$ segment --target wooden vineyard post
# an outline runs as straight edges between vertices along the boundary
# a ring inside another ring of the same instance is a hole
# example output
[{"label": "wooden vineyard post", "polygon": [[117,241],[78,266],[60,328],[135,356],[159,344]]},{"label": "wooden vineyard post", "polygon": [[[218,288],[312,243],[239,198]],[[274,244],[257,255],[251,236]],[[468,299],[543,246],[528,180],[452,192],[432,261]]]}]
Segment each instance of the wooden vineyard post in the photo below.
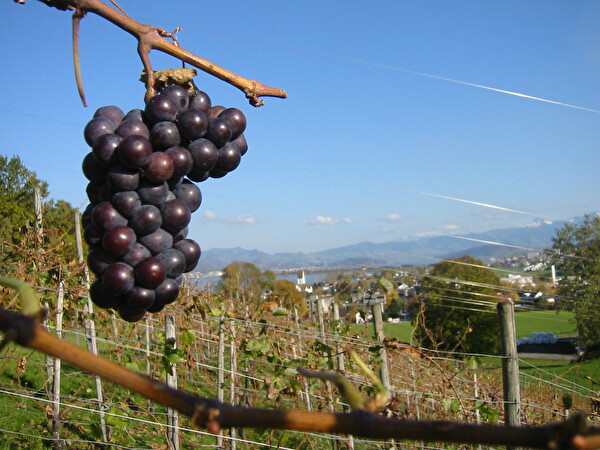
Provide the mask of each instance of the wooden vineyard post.
[{"label": "wooden vineyard post", "polygon": [[[53,405],[53,416],[54,420],[53,429],[53,438],[55,448],[61,448],[65,445],[60,440],[60,398],[61,386],[60,382],[61,378],[61,360],[58,358],[54,358],[54,362],[52,382],[53,382],[52,391],[53,397],[52,401]],[[64,291],[64,286],[62,281],[60,281],[57,299],[56,314],[56,333],[58,338],[62,338],[63,309]]]},{"label": "wooden vineyard post", "polygon": [[150,376],[151,369],[151,365],[150,361],[151,357],[150,346],[150,323],[147,314],[144,321],[144,333],[145,347],[146,369],[146,375]]},{"label": "wooden vineyard post", "polygon": [[[383,310],[383,302],[372,303],[372,311],[376,340],[384,344],[385,342],[385,337],[382,314]],[[380,377],[383,385],[388,391],[390,388],[390,384],[389,367],[387,350],[384,345],[381,351],[381,360]]]},{"label": "wooden vineyard post", "polygon": [[507,426],[520,426],[520,399],[519,368],[516,341],[516,333],[514,317],[514,306],[512,300],[506,300],[498,303],[497,310],[499,315],[500,325],[502,360],[502,369],[504,400],[505,422]]},{"label": "wooden vineyard post", "polygon": [[[217,368],[217,398],[220,402],[224,402],[224,364],[225,360],[224,356],[225,350],[225,344],[224,321],[225,320],[221,319],[219,324],[218,333],[218,345]],[[217,438],[217,447],[222,449],[223,445],[223,432],[221,431]]]},{"label": "wooden vineyard post", "polygon": [[[231,372],[230,376],[231,380],[230,387],[230,394],[229,403],[234,406],[237,403],[236,398],[237,370],[237,362],[236,339],[236,331],[235,324],[232,320],[229,325],[230,325],[230,366]],[[230,428],[230,436],[235,439],[231,439],[231,449],[234,450],[236,449],[237,428]]]},{"label": "wooden vineyard post", "polygon": [[[341,372],[345,372],[345,358],[343,350],[340,345],[336,345],[337,365],[337,370]],[[339,307],[334,298],[333,303],[333,320],[337,323],[340,319]]]},{"label": "wooden vineyard post", "polygon": [[[168,427],[167,432],[167,438],[169,441],[169,448],[175,450],[179,450],[179,418],[177,410],[171,408],[167,408],[167,423]],[[166,342],[171,342],[175,351],[176,348],[176,334],[175,317],[171,315],[167,315],[165,318],[165,338]],[[175,364],[171,364],[171,374],[167,370],[166,379],[166,384],[176,389],[177,387],[177,374]]]},{"label": "wooden vineyard post", "polygon": [[[318,320],[319,326],[319,330],[320,336],[323,341],[323,344],[327,344],[327,338],[325,330],[324,307],[322,298],[317,297],[316,302]],[[334,393],[331,383],[329,381],[325,381],[326,388],[327,394],[327,400],[330,412],[335,412]],[[332,449],[338,449],[337,440],[333,439],[332,442]],[[331,354],[329,354],[327,358],[331,359]]]},{"label": "wooden vineyard post", "polygon": [[[87,301],[84,307],[85,326],[87,333],[86,339],[88,346],[88,350],[92,353],[96,355],[98,354],[96,338],[95,324],[93,320],[93,305],[89,295],[90,281],[89,272],[86,265],[84,268],[85,284],[88,291]],[[96,401],[98,402],[100,427],[103,442],[108,442],[108,436],[104,412],[102,411],[103,397],[101,377],[95,375]],[[75,226],[76,243],[78,254],[78,263],[84,265],[80,212],[76,211],[74,216]]]}]

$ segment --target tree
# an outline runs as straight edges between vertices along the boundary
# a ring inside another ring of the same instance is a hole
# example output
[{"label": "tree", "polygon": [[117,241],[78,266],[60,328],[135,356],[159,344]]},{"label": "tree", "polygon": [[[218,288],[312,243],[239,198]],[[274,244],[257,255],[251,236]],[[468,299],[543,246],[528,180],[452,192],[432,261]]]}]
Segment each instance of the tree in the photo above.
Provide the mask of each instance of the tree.
[{"label": "tree", "polygon": [[17,155],[9,158],[0,154],[0,240],[16,243],[21,235],[19,230],[29,222],[33,223],[35,219],[34,202],[34,189],[38,189],[41,199],[45,200],[48,195],[48,184],[37,177],[36,173],[27,169]]},{"label": "tree", "polygon": [[235,261],[225,267],[218,285],[220,291],[229,296],[240,300],[244,302],[253,299],[258,303],[259,298],[261,291],[261,284],[262,274],[259,268],[252,263]]},{"label": "tree", "polygon": [[456,259],[448,259],[434,265],[429,274],[425,276],[421,284],[422,290],[419,300],[421,308],[415,319],[415,335],[423,346],[453,351],[467,352],[496,353],[499,348],[499,325],[495,310],[499,279],[492,270],[484,267],[482,262],[467,255]]},{"label": "tree", "polygon": [[295,306],[300,314],[308,313],[308,307],[301,292],[297,289],[295,285],[291,280],[279,279],[274,282],[272,297],[283,307],[291,310]]},{"label": "tree", "polygon": [[561,277],[557,288],[557,292],[561,299],[561,303],[567,308],[573,310],[579,333],[580,345],[585,348],[595,344],[600,344],[600,301],[598,297],[600,293],[600,215],[593,216],[587,215],[580,223],[568,223],[558,230],[552,240],[553,241],[551,261],[556,267]]},{"label": "tree", "polygon": [[262,275],[261,284],[263,289],[272,290],[273,290],[275,281],[276,281],[276,277],[275,273],[271,270],[265,270]]},{"label": "tree", "polygon": [[74,215],[76,211],[68,202],[61,200],[57,201],[47,200],[48,194],[48,183],[38,178],[36,173],[27,169],[18,156],[8,157],[0,155],[0,240],[4,245],[0,245],[0,255],[5,263],[12,258],[22,259],[22,255],[18,255],[18,250],[22,247],[24,239],[27,248],[34,244],[26,238],[28,232],[32,229],[35,220],[34,191],[38,190],[42,204],[44,239],[45,248],[56,248],[64,260],[69,261],[76,260],[77,254],[74,231]]}]

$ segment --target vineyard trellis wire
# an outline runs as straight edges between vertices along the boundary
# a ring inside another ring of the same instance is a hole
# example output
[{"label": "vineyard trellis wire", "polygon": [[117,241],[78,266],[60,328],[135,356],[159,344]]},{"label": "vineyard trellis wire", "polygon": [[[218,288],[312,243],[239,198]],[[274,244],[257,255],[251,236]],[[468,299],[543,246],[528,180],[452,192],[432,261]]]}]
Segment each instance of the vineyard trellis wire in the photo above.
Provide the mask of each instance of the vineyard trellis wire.
[{"label": "vineyard trellis wire", "polygon": [[[193,313],[185,308],[169,309],[165,313],[136,324],[130,324],[100,311],[94,315],[105,324],[97,329],[98,348],[101,355],[163,380],[167,369],[164,324],[166,317],[174,317],[179,329],[179,336],[190,332],[194,339],[179,343],[173,360],[178,367],[178,383],[181,389],[216,399],[218,372],[222,372],[223,388],[238,405],[331,410],[347,409],[345,402],[319,381],[300,377],[295,370],[301,365],[320,370],[327,368],[335,369],[336,355],[333,349],[351,347],[374,367],[380,363],[377,356],[382,342],[339,333],[339,322],[329,321],[326,333],[322,335],[317,323],[296,323],[292,320],[267,314],[261,320]],[[463,359],[458,361],[446,353],[395,343],[387,346],[390,354],[390,379],[392,399],[385,412],[390,416],[423,420],[458,420],[466,422],[501,422],[502,396],[498,381],[499,371],[488,368],[469,369],[464,358],[472,357],[487,358],[497,366],[501,358],[496,355],[460,355]],[[93,398],[92,377],[68,366],[62,369],[71,387],[60,398],[62,432],[61,440],[83,438],[72,431],[74,424],[87,436],[98,432],[99,412],[103,413],[113,436],[138,447],[143,443],[167,442],[168,414],[164,408],[149,405],[139,398],[115,387],[103,386],[106,401],[100,406]],[[329,446],[335,441],[354,448],[392,448],[397,443],[322,434],[290,432],[223,434],[219,436],[180,425],[177,429],[182,443],[214,446],[217,439],[228,447],[266,445],[283,447],[290,441],[293,447],[305,441],[316,447]],[[0,387],[2,394],[13,400],[13,406],[27,404],[37,423],[52,423],[50,379],[41,376],[37,385],[28,379],[35,380],[33,373],[45,374],[45,363],[26,351],[12,349],[1,365],[3,376],[13,371],[21,375]],[[585,387],[551,382],[523,374],[521,379],[535,382],[523,383],[523,424],[534,425],[563,419],[562,394],[567,393],[574,397],[574,409],[587,409],[592,391]],[[86,313],[80,304],[72,304],[70,318],[61,330],[66,340],[81,344],[88,337],[81,323]],[[347,361],[345,377],[368,394],[371,388],[364,376],[356,373],[351,361]],[[219,367],[219,326],[224,326],[226,343],[221,349],[223,364]],[[52,439],[52,425],[39,430],[38,441]],[[210,296],[194,293],[206,301],[205,310],[211,310]],[[134,430],[128,423],[146,423],[152,426]],[[7,433],[19,433],[17,429],[8,429],[6,423],[2,430]],[[14,439],[34,439],[14,434]],[[51,319],[48,326],[52,331],[54,326]],[[56,312],[51,309],[49,319]]]}]

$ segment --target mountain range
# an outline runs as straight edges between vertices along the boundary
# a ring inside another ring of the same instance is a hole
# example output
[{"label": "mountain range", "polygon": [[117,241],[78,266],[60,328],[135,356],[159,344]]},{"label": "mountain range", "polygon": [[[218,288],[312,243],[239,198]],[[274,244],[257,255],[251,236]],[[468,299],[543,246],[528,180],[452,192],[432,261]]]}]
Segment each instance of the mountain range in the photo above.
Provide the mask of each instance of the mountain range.
[{"label": "mountain range", "polygon": [[249,250],[238,247],[234,248],[216,248],[204,251],[196,271],[206,273],[220,270],[233,261],[249,262],[264,270],[280,271],[297,269],[318,270],[346,269],[367,266],[372,267],[410,265],[423,265],[435,263],[440,259],[458,257],[467,254],[485,261],[536,252],[550,247],[557,229],[564,225],[564,221],[548,221],[538,220],[530,225],[522,227],[499,229],[478,233],[472,233],[460,236],[439,236],[423,238],[407,241],[392,241],[381,243],[363,242],[351,245],[315,252],[276,253],[271,254],[257,250]]}]

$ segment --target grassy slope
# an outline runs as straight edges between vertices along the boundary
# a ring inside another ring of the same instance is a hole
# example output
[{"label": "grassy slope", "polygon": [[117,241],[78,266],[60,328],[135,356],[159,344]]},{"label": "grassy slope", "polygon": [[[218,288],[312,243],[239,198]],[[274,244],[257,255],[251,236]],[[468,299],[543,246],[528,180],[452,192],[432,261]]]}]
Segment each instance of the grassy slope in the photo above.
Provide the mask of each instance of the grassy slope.
[{"label": "grassy slope", "polygon": [[[517,338],[529,336],[534,332],[552,332],[559,336],[571,336],[576,334],[576,329],[571,312],[563,311],[546,310],[544,311],[531,311],[517,312],[515,318],[517,333]],[[395,338],[402,342],[411,343],[412,326],[410,322],[406,322],[397,324],[385,323],[384,328],[386,336],[390,338]],[[351,328],[352,332],[360,334],[362,336],[368,336],[373,334],[373,324],[355,325]]]}]

